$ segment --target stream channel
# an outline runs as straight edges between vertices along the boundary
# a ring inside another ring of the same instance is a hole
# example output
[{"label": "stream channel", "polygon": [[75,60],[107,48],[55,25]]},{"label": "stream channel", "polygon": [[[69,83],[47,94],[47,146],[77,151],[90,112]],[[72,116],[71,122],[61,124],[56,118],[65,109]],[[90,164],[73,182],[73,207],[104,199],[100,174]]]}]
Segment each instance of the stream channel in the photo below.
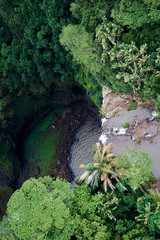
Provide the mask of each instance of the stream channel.
[{"label": "stream channel", "polygon": [[[82,164],[88,165],[87,164],[93,161],[92,146],[99,141],[104,142],[112,142],[113,144],[112,149],[116,157],[125,146],[127,147],[134,146],[136,150],[144,149],[144,152],[148,153],[152,160],[152,171],[155,178],[160,179],[159,147],[160,145],[160,123],[158,119],[152,119],[152,113],[146,109],[140,107],[135,110],[129,112],[125,111],[121,111],[118,117],[114,117],[110,119],[101,119],[97,109],[94,109],[92,104],[83,100],[61,108],[60,107],[56,108],[42,119],[38,124],[34,125],[31,132],[27,136],[24,142],[24,150],[23,152],[25,163],[24,167],[17,182],[19,186],[30,177],[41,177],[48,175],[65,179],[71,183],[71,187],[77,186],[75,185],[74,180],[83,173],[84,169],[78,168]],[[128,123],[129,128],[125,129],[123,126],[124,121]],[[136,139],[141,139],[141,143],[140,145],[136,143]]]},{"label": "stream channel", "polygon": [[[75,141],[71,148],[70,153],[70,166],[74,174],[74,180],[84,172],[84,169],[79,168],[80,164],[87,164],[93,162],[91,148],[97,142],[101,140],[102,144],[112,142],[112,151],[117,157],[121,150],[127,151],[128,149],[133,148],[137,151],[141,150],[148,154],[152,161],[151,169],[154,177],[158,180],[160,179],[160,163],[159,158],[160,136],[160,119],[156,118],[156,112],[139,106],[136,110],[129,111],[121,111],[117,117],[113,117],[109,119],[103,118],[101,119],[102,123],[102,129],[99,125],[98,119],[92,118],[87,120],[83,126],[79,130],[76,135]],[[130,127],[124,129],[123,125],[126,121]],[[76,185],[72,180],[72,188]],[[140,144],[137,144],[137,139],[140,139]]]},{"label": "stream channel", "polygon": [[99,138],[101,134],[101,128],[100,121],[96,118],[87,118],[83,125],[81,126],[77,132],[74,142],[70,150],[70,167],[73,173],[73,181],[71,182],[71,186],[73,187],[77,185],[74,182],[74,180],[84,172],[84,169],[79,168],[79,167],[82,163],[86,165],[87,164],[93,162],[92,146],[97,142],[99,141]]}]

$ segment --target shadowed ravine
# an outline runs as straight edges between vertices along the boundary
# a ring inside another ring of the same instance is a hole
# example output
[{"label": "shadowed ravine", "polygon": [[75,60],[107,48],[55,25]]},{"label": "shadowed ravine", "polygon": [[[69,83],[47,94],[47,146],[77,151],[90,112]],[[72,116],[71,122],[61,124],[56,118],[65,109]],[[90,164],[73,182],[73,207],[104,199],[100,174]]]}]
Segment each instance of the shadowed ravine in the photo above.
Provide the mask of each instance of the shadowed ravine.
[{"label": "shadowed ravine", "polygon": [[[21,184],[30,177],[37,177],[48,175],[55,177],[59,177],[71,182],[73,178],[71,173],[75,171],[70,169],[69,163],[70,159],[70,149],[74,141],[77,131],[83,124],[86,118],[92,119],[92,125],[90,130],[87,131],[85,136],[81,143],[86,138],[87,140],[88,131],[91,133],[90,140],[91,138],[91,143],[88,148],[89,151],[94,143],[94,138],[92,139],[93,134],[92,132],[93,128],[96,136],[99,129],[97,131],[98,121],[98,110],[89,99],[85,99],[71,104],[62,108],[60,106],[54,112],[50,112],[39,122],[32,127],[32,129],[26,137],[24,141],[21,146],[21,156],[23,156],[23,168],[20,175],[17,181],[19,187]],[[79,168],[79,164],[75,162],[78,166]]]}]

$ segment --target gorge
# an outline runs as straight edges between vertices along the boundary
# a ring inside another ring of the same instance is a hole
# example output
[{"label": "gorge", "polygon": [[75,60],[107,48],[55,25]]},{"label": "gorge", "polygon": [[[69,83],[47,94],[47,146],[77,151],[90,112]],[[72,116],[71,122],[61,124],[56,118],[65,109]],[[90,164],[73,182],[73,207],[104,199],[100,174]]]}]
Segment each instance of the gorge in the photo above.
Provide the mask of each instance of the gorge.
[{"label": "gorge", "polygon": [[159,240],[160,232],[160,165],[159,156],[160,134],[160,4],[158,0],[48,0],[0,0],[0,220],[0,240],[51,240],[113,240]]},{"label": "gorge", "polygon": [[[37,113],[33,121],[24,125],[23,129],[18,136],[20,140],[16,147],[19,158],[20,156],[19,168],[17,172],[15,170],[14,183],[3,175],[3,181],[14,190],[22,186],[22,183],[30,177],[37,177],[48,175],[65,179],[70,182],[72,182],[72,186],[75,186],[74,182],[75,178],[82,174],[83,170],[79,168],[80,164],[85,164],[93,162],[92,155],[92,146],[100,140],[102,143],[107,142],[113,142],[113,151],[116,156],[119,154],[120,150],[129,148],[133,145],[137,149],[143,149],[146,153],[147,151],[152,159],[153,164],[152,168],[155,178],[159,179],[160,166],[158,159],[160,138],[159,135],[159,120],[152,117],[152,111],[141,107],[139,107],[135,110],[127,111],[124,110],[131,102],[124,106],[119,100],[119,104],[116,103],[116,108],[108,106],[108,111],[111,107],[112,112],[116,112],[119,107],[120,111],[116,115],[109,119],[104,118],[99,114],[98,110],[83,91],[79,90],[80,94],[72,100],[69,100],[68,105],[60,104],[53,104],[52,107],[42,113]],[[103,99],[103,108],[105,108],[105,103],[109,101],[107,94]],[[112,98],[110,105],[113,105],[114,101],[117,97],[116,93]],[[126,121],[129,124],[129,128],[124,128],[123,125]],[[141,143],[137,144],[135,139],[141,139]],[[5,199],[9,198],[9,195],[4,193]],[[4,202],[3,209],[5,209],[5,200]],[[139,133],[138,127],[141,129]],[[156,127],[156,132],[154,132]]]},{"label": "gorge", "polygon": [[[59,97],[50,102],[50,105],[32,115],[32,118],[23,123],[22,128],[16,135],[16,141],[12,143],[13,147],[12,151],[9,149],[10,157],[8,161],[12,161],[13,167],[13,171],[7,174],[7,168],[1,168],[1,179],[2,183],[1,188],[1,215],[2,217],[6,207],[6,204],[11,193],[22,186],[22,183],[31,177],[37,177],[49,175],[53,177],[59,177],[67,180],[68,181],[72,181],[73,177],[72,171],[69,165],[70,149],[75,137],[77,131],[88,117],[96,121],[99,115],[98,110],[91,100],[87,96],[81,88],[77,87],[76,91],[69,90],[69,94],[63,92],[63,98]],[[65,101],[65,103],[63,99],[69,99]],[[73,97],[69,96],[73,95]]]}]

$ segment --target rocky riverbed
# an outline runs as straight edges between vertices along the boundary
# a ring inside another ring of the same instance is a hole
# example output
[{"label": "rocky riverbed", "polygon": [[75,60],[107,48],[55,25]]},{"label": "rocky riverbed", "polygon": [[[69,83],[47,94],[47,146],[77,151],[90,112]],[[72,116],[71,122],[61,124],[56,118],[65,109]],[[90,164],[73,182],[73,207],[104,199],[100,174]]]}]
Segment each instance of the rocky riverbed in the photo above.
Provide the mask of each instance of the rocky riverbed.
[{"label": "rocky riverbed", "polygon": [[[102,142],[113,142],[113,152],[117,156],[121,149],[127,149],[132,146],[137,150],[141,149],[148,153],[152,160],[152,168],[153,174],[158,180],[160,177],[160,163],[159,158],[160,136],[160,120],[154,117],[155,113],[149,110],[145,109],[139,106],[136,110],[126,111],[126,110],[119,112],[119,116],[110,119],[104,123],[103,119],[103,132],[100,138]],[[126,122],[128,127],[123,127]]]},{"label": "rocky riverbed", "polygon": [[[103,130],[100,140],[102,143],[107,142],[112,142],[113,146],[113,153],[117,156],[122,148],[124,150],[134,146],[136,151],[141,149],[145,152],[148,153],[152,160],[152,171],[154,176],[157,180],[160,179],[160,162],[159,157],[160,149],[160,119],[156,117],[156,113],[153,109],[154,105],[151,101],[145,102],[143,103],[139,101],[137,105],[138,107],[134,110],[127,111],[126,109],[136,98],[138,101],[138,98],[131,96],[127,94],[122,94],[122,95],[114,93],[114,96],[107,88],[103,88],[103,109],[105,113],[105,118],[102,119],[102,126]],[[112,102],[110,100],[112,95]],[[116,109],[116,115],[114,113]]]}]

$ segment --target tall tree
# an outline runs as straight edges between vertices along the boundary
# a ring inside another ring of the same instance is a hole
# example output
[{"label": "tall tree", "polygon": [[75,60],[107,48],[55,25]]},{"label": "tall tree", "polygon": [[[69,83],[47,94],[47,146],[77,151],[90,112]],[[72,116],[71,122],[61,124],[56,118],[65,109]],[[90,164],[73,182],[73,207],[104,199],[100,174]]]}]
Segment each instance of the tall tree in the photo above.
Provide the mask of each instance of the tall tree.
[{"label": "tall tree", "polygon": [[[8,222],[10,228],[11,238],[13,234],[16,239],[32,240],[33,239],[45,239],[51,235],[54,236],[54,239],[61,239],[65,240],[70,239],[79,221],[75,216],[74,220],[70,213],[69,208],[69,199],[71,198],[72,194],[69,184],[58,179],[55,181],[49,177],[43,177],[45,178],[33,179],[33,178],[25,182],[22,187],[13,194],[8,203],[7,214],[7,219],[4,220]],[[3,231],[1,231],[2,236],[3,238]],[[4,233],[5,236],[5,230]]]}]

